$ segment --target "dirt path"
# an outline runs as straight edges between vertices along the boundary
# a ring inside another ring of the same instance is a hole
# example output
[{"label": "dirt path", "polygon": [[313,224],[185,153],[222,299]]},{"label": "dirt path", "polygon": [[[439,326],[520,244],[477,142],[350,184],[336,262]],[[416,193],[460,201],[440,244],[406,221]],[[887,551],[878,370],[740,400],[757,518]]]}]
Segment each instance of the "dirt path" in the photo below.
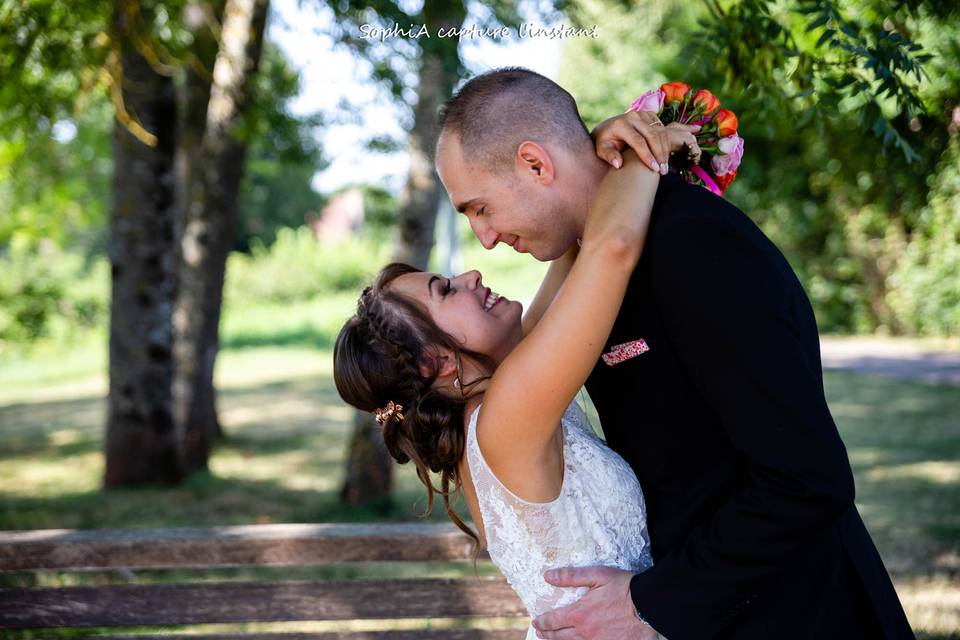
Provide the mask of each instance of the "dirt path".
[{"label": "dirt path", "polygon": [[821,355],[824,369],[842,369],[881,376],[960,386],[960,348],[948,341],[932,342],[878,338],[844,338],[824,337],[821,341]]}]

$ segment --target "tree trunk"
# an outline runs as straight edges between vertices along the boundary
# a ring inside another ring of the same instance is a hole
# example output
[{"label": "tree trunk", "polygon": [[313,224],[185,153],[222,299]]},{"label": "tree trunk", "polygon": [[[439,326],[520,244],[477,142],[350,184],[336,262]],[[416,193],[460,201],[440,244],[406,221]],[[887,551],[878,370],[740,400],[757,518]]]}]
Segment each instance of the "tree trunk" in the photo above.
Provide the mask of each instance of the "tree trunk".
[{"label": "tree trunk", "polygon": [[[448,38],[420,41],[423,47],[418,76],[418,97],[414,112],[414,122],[408,144],[410,170],[401,199],[393,250],[393,260],[404,262],[420,268],[426,268],[434,241],[434,229],[442,186],[433,166],[433,152],[439,132],[437,124],[439,110],[450,94],[458,76],[459,63],[457,40]],[[341,499],[349,506],[388,505],[392,482],[392,462],[385,448],[377,425],[370,414],[358,412],[355,417]],[[440,26],[448,29],[461,26],[466,15],[464,3],[445,0],[426,0],[423,11],[423,21],[434,33]]]},{"label": "tree trunk", "polygon": [[226,261],[234,240],[237,221],[237,199],[248,145],[238,135],[249,101],[250,80],[259,65],[269,0],[226,0],[219,49],[214,66],[199,161],[192,168],[186,190],[183,232],[180,242],[179,287],[174,318],[177,369],[174,384],[175,420],[183,435],[183,455],[188,472],[206,469],[213,441],[220,429],[217,417],[213,372],[219,345],[219,326]]},{"label": "tree trunk", "polygon": [[[191,0],[184,11],[185,22],[193,38],[193,45],[183,70],[183,77],[178,90],[178,110],[179,116],[175,162],[177,193],[176,240],[176,267],[178,278],[176,310],[181,309],[185,300],[180,295],[179,279],[184,272],[181,240],[184,236],[191,195],[194,191],[194,182],[202,178],[202,143],[205,130],[215,61],[219,44],[214,28],[222,22],[223,2],[208,3],[203,0]],[[213,429],[215,436],[220,434],[213,390],[199,389],[199,393],[191,394],[197,380],[193,349],[177,348],[190,342],[186,331],[190,325],[181,321],[174,324],[174,413],[181,438],[192,432],[187,426],[190,420]],[[187,456],[188,447],[181,441],[181,455]]]},{"label": "tree trunk", "polygon": [[341,490],[341,501],[346,505],[353,507],[366,507],[382,513],[388,512],[392,506],[390,496],[391,492],[393,463],[381,436],[380,427],[371,413],[357,411],[354,416],[353,433],[349,447],[346,466],[346,480]]},{"label": "tree trunk", "polygon": [[151,483],[177,483],[184,475],[179,459],[172,409],[171,382],[173,370],[171,320],[174,297],[174,187],[173,164],[176,111],[172,79],[158,74],[133,46],[131,34],[136,27],[129,0],[114,0],[112,23],[113,36],[120,48],[119,104],[113,137],[114,170],[109,245],[109,255],[112,266],[112,287],[109,350],[109,390],[105,450],[106,458],[105,487]]}]

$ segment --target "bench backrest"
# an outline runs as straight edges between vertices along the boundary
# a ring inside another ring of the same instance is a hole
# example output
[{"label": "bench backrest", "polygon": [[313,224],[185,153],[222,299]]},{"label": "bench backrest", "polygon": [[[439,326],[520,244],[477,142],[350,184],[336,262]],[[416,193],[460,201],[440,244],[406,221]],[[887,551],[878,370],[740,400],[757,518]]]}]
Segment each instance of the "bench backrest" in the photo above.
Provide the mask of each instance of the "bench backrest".
[{"label": "bench backrest", "polygon": [[[417,618],[526,617],[522,603],[501,577],[479,578],[472,576],[461,578],[435,578],[260,582],[202,582],[179,584],[133,584],[52,588],[17,588],[0,590],[0,629],[148,625],[180,625],[268,621],[365,620]],[[0,532],[0,571],[123,569],[197,569],[258,566],[301,566],[356,562],[470,562],[470,541],[462,532],[447,524],[282,524],[203,528],[106,530],[53,530]],[[475,630],[443,629],[429,631],[343,632],[312,634],[312,638],[400,638],[487,638],[494,640],[517,636],[517,630],[483,632]]]}]

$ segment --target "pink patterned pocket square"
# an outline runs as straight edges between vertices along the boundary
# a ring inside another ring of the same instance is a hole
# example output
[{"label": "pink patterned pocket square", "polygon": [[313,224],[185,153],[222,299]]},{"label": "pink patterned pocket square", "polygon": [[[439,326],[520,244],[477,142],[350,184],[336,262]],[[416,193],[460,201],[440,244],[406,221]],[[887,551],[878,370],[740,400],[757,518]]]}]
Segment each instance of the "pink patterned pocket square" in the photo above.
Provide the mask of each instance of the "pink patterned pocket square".
[{"label": "pink patterned pocket square", "polygon": [[611,347],[609,352],[602,354],[601,358],[606,365],[613,366],[627,360],[649,351],[649,347],[643,338]]}]

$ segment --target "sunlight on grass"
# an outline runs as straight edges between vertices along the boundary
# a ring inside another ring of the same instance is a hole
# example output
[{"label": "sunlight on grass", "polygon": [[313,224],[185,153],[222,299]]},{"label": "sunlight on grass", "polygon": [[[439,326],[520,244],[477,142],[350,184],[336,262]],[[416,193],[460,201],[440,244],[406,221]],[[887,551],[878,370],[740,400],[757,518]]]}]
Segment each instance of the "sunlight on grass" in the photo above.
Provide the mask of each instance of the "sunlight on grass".
[{"label": "sunlight on grass", "polygon": [[103,456],[99,453],[90,453],[72,456],[66,461],[56,457],[45,457],[33,456],[17,464],[0,463],[0,486],[3,486],[3,494],[11,496],[58,496],[65,492],[70,493],[80,493],[99,489],[102,481]]},{"label": "sunlight on grass", "polygon": [[953,638],[960,628],[960,584],[946,577],[937,577],[931,578],[919,577],[897,581],[897,590],[904,608],[908,611],[910,621],[915,631],[922,631],[927,634],[935,634]]},{"label": "sunlight on grass", "polygon": [[871,470],[864,475],[865,479],[870,481],[893,480],[920,480],[946,486],[960,484],[960,461],[926,461],[916,463],[899,465],[883,466]]}]

